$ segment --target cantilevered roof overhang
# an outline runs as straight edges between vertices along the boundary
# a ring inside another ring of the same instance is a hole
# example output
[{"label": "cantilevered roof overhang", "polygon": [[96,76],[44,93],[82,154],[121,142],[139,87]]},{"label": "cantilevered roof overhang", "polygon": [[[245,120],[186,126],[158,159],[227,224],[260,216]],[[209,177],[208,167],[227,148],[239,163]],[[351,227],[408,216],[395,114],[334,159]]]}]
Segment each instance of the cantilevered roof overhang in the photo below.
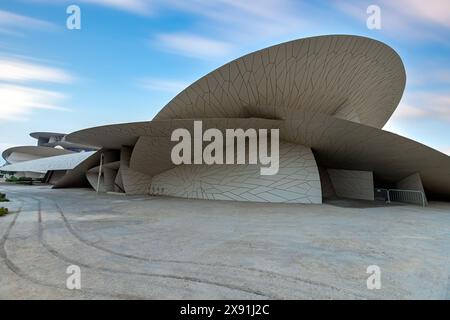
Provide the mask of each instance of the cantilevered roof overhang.
[{"label": "cantilevered roof overhang", "polygon": [[390,47],[379,41],[364,37],[348,35],[327,35],[296,40],[276,45],[248,54],[222,66],[201,78],[185,89],[169,102],[156,116],[154,120],[197,118],[237,118],[256,117],[278,119],[288,119],[291,111],[301,111],[305,113],[330,115],[372,126],[382,128],[396,108],[403,94],[406,78],[404,66],[398,54]]},{"label": "cantilevered roof overhang", "polygon": [[312,148],[319,165],[332,168],[373,171],[377,178],[387,181],[396,182],[414,173],[420,173],[425,189],[435,194],[450,195],[450,157],[426,146],[401,136],[381,130],[396,109],[404,91],[406,76],[404,66],[398,54],[390,47],[376,40],[358,36],[342,35],[333,35],[302,39],[284,43],[254,52],[237,59],[213,71],[195,82],[172,99],[157,115],[153,121],[102,126],[78,131],[67,136],[67,140],[107,148],[118,149],[122,146],[135,146],[129,167],[151,176],[169,168],[170,132],[175,128],[190,128],[194,119],[205,121],[205,127],[232,128],[265,126],[269,128],[280,128],[281,139]]},{"label": "cantilevered roof overhang", "polygon": [[3,151],[2,156],[8,163],[14,163],[42,158],[60,155],[66,154],[73,153],[72,151],[68,150],[42,146],[17,146],[15,147],[9,148]]}]

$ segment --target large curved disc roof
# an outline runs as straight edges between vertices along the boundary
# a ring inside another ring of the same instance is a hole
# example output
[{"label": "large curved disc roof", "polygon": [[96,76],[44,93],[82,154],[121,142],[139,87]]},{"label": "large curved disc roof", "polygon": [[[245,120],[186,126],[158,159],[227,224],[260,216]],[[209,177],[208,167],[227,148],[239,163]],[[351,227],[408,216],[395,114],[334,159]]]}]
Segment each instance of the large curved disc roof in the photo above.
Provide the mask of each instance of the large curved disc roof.
[{"label": "large curved disc roof", "polygon": [[[150,121],[125,123],[106,125],[84,129],[71,133],[66,136],[67,141],[82,144],[87,144],[101,148],[119,149],[123,146],[134,146],[141,136],[162,137],[169,137],[173,131],[178,128],[186,128],[192,131],[193,123],[193,119],[170,119],[172,120]],[[248,118],[243,119],[225,118],[210,118],[208,119],[197,119],[202,121],[203,129],[213,128],[224,129],[232,127],[236,127],[245,129],[252,128],[274,128],[280,126],[280,121],[268,119]]]},{"label": "large curved disc roof", "polygon": [[29,155],[31,160],[32,159],[48,157],[73,153],[72,151],[61,149],[49,147],[41,146],[16,146],[7,149],[3,151],[2,156],[5,160],[11,163],[16,162],[9,157],[14,154]]},{"label": "large curved disc roof", "polygon": [[51,170],[69,170],[74,168],[88,158],[93,155],[96,151],[86,152],[72,153],[37,159],[6,165],[0,168],[2,171],[17,172],[30,172],[45,173]]},{"label": "large curved disc roof", "polygon": [[306,113],[332,115],[345,119],[380,128],[386,123],[396,108],[403,94],[406,78],[404,67],[399,55],[390,47],[379,41],[359,36],[341,35],[329,35],[295,40],[270,47],[243,56],[213,71],[195,82],[172,99],[156,116],[154,120],[191,118],[262,117],[281,119],[289,118],[289,114],[277,109],[298,110]]},{"label": "large curved disc roof", "polygon": [[43,138],[48,138],[56,136],[65,136],[65,133],[46,132],[45,132],[34,132],[30,133],[30,136],[36,139]]}]

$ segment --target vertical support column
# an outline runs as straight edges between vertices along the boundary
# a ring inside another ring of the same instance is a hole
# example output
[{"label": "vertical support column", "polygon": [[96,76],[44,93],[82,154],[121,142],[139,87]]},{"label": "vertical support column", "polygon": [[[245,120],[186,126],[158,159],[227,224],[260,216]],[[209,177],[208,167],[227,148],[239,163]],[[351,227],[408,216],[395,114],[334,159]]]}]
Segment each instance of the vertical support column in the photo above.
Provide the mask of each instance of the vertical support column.
[{"label": "vertical support column", "polygon": [[102,172],[102,168],[104,159],[104,155],[105,154],[101,153],[100,158],[99,172],[98,174],[97,185],[96,192],[98,193],[100,185],[101,176]]}]

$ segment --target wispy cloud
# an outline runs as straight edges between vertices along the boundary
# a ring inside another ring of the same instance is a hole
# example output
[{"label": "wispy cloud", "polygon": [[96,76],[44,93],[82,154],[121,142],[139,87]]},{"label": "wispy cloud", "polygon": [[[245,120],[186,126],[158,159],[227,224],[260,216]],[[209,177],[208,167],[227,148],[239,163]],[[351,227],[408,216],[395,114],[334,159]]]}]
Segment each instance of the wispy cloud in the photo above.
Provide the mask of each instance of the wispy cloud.
[{"label": "wispy cloud", "polygon": [[74,3],[79,5],[84,4],[89,4],[101,6],[106,7],[113,9],[120,10],[136,14],[143,15],[150,13],[157,2],[161,1],[163,2],[165,0],[80,0],[76,1],[68,0],[22,0],[34,3],[38,3],[48,5],[57,5],[64,4],[69,5]]},{"label": "wispy cloud", "polygon": [[74,78],[62,69],[54,68],[14,58],[8,58],[0,57],[0,81],[22,82],[31,81],[37,81],[59,83],[67,83],[72,81]]},{"label": "wispy cloud", "polygon": [[33,109],[50,109],[54,110],[67,111],[68,109],[58,106],[58,103],[65,97],[62,94],[52,91],[31,88],[27,87],[8,84],[0,84],[0,107],[1,105],[0,119],[5,120],[23,121],[28,120],[28,117]]},{"label": "wispy cloud", "polygon": [[95,4],[113,8],[127,11],[139,14],[146,14],[150,12],[153,5],[154,1],[146,0],[81,0],[80,2]]},{"label": "wispy cloud", "polygon": [[439,85],[450,86],[450,70],[443,68],[444,62],[440,65],[436,65],[435,63],[431,64],[422,63],[421,65],[411,69],[407,72],[408,84],[411,85],[418,86],[435,85],[433,86]]},{"label": "wispy cloud", "polygon": [[[0,120],[25,121],[34,109],[69,110],[58,106],[66,96],[56,91],[42,89],[34,87],[35,84],[52,83],[62,84],[70,82],[75,78],[64,70],[28,61],[31,59],[20,59],[16,57],[0,57]],[[23,83],[33,83],[33,87],[23,85]]]},{"label": "wispy cloud", "polygon": [[399,106],[393,115],[392,120],[400,120],[421,119],[425,118],[450,122],[450,94],[446,93],[424,92],[416,92],[409,95],[406,101]]},{"label": "wispy cloud", "polygon": [[379,6],[381,10],[382,31],[388,34],[402,39],[415,40],[430,40],[448,43],[448,37],[444,36],[449,33],[450,23],[450,1],[446,0],[429,0],[425,1],[421,0],[380,0],[375,3],[372,1],[338,0],[333,4],[341,11],[363,22],[368,16],[366,12],[368,5],[375,4]]},{"label": "wispy cloud", "polygon": [[393,117],[396,119],[409,119],[425,117],[428,113],[425,109],[413,105],[405,104],[407,103],[403,103],[401,104],[400,104],[398,108],[397,108]]},{"label": "wispy cloud", "polygon": [[2,34],[10,36],[23,36],[23,33],[11,30],[11,29],[0,27],[0,34]]},{"label": "wispy cloud", "polygon": [[186,88],[189,84],[188,82],[179,81],[175,80],[160,79],[154,78],[147,78],[139,80],[139,85],[144,88],[153,91],[161,91],[175,94],[181,91]]},{"label": "wispy cloud", "polygon": [[14,35],[21,35],[23,34],[17,30],[31,29],[50,30],[56,28],[56,26],[49,22],[31,17],[4,10],[0,10],[0,32],[5,34]]},{"label": "wispy cloud", "polygon": [[156,41],[158,46],[160,46],[167,51],[192,57],[209,58],[221,56],[225,56],[230,53],[233,47],[232,44],[222,41],[187,33],[173,33],[169,34],[159,34],[154,41]]},{"label": "wispy cloud", "polygon": [[[254,31],[264,32],[266,35],[281,31],[285,31],[293,27],[297,27],[305,22],[305,16],[301,20],[299,14],[303,10],[298,10],[300,6],[306,6],[305,2],[290,0],[259,0],[256,4],[254,1],[232,0],[164,0],[80,0],[81,3],[87,3],[99,5],[122,10],[138,14],[145,14],[159,10],[175,10],[190,13],[206,19],[217,24],[223,23],[227,28],[241,31],[250,29]],[[42,1],[50,1],[48,0],[39,0]],[[245,24],[246,28],[242,28]]]},{"label": "wispy cloud", "polygon": [[303,14],[305,7],[309,7],[307,2],[288,0],[259,0],[256,4],[254,1],[222,0],[211,1],[205,0],[194,0],[190,1],[178,0],[168,0],[164,2],[173,8],[192,13],[204,18],[208,21],[208,25],[217,25],[225,30],[228,30],[236,36],[240,37],[245,34],[253,36],[264,35],[265,37],[287,32],[291,32],[296,29],[303,27],[309,23],[308,17]]},{"label": "wispy cloud", "polygon": [[209,1],[205,0],[167,0],[158,2],[163,8],[188,14],[194,18],[194,24],[189,27],[190,31],[186,31],[160,34],[155,40],[167,51],[197,58],[229,57],[230,53],[237,47],[241,48],[249,43],[265,42],[274,37],[297,33],[309,25],[311,20],[304,12],[306,7],[311,8],[307,2],[288,0],[261,0],[256,3],[252,1],[224,0]]},{"label": "wispy cloud", "polygon": [[407,16],[413,19],[419,19],[427,23],[439,25],[443,27],[450,28],[450,1],[446,0],[404,0],[388,1],[384,0],[383,3],[391,7],[396,9],[397,13],[399,13],[403,16]]}]

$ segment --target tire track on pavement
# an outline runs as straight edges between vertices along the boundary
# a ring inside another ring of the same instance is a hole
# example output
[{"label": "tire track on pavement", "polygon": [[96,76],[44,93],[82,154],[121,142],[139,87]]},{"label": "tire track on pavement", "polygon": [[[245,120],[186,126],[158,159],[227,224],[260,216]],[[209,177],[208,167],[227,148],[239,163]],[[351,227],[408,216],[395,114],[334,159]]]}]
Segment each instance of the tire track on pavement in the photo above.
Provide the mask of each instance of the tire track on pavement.
[{"label": "tire track on pavement", "polygon": [[[343,293],[357,298],[364,299],[364,297],[340,288],[319,282],[269,271],[260,269],[216,263],[216,264],[199,262],[166,259],[148,258],[140,256],[123,253],[101,246],[94,242],[82,237],[76,232],[64,213],[62,209],[56,201],[45,196],[44,198],[53,202],[57,210],[61,216],[69,232],[80,241],[87,245],[97,249],[114,255],[136,260],[147,262],[172,263],[176,264],[187,265],[187,264],[217,268],[226,268],[235,269],[240,271],[243,270],[251,272],[254,272],[271,277],[276,277],[286,281],[292,281],[292,280],[306,284],[311,286],[315,286]],[[274,299],[279,299],[276,297],[270,297]]]},{"label": "tire track on pavement", "polygon": [[40,201],[39,199],[35,199],[38,203],[38,216],[39,232],[38,237],[43,246],[54,256],[68,263],[78,265],[82,267],[103,272],[127,275],[133,275],[149,277],[154,277],[179,280],[204,284],[225,288],[226,289],[240,291],[245,293],[264,297],[265,298],[277,299],[278,298],[259,291],[222,283],[198,278],[189,276],[180,276],[168,274],[143,272],[127,271],[103,267],[99,267],[77,261],[62,254],[46,242],[44,238],[44,228],[42,222],[42,217]]},{"label": "tire track on pavement", "polygon": [[[272,278],[275,277],[285,281],[294,281],[321,288],[326,288],[329,290],[339,292],[354,298],[365,299],[365,297],[356,294],[347,290],[319,282],[315,281],[255,268],[238,266],[216,263],[215,264],[198,262],[166,259],[148,258],[116,251],[102,246],[81,236],[75,230],[59,205],[56,201],[49,197],[40,195],[31,197],[40,203],[40,198],[48,200],[52,202],[60,215],[67,230],[78,240],[88,246],[113,255],[144,262],[171,263],[183,265],[194,265],[218,268],[226,268],[235,269],[241,271],[255,272]],[[271,299],[279,299],[279,297],[271,296],[266,293],[236,286],[232,286],[217,282],[191,277],[173,275],[157,273],[131,272],[100,267],[96,267],[78,262],[63,255],[46,243],[41,234],[42,244],[49,252],[60,259],[73,264],[77,264],[84,267],[99,270],[97,271],[127,274],[131,274],[145,276],[167,278],[208,284],[227,288],[228,289],[237,290]],[[40,217],[39,224],[41,229],[42,218]]]},{"label": "tire track on pavement", "polygon": [[[6,244],[10,235],[11,231],[15,225],[23,207],[16,211],[13,219],[8,226],[4,234],[0,240],[0,256],[4,261],[7,267],[15,274],[19,277],[37,285],[59,290],[68,290],[65,286],[60,286],[45,282],[36,278],[31,276],[25,272],[16,264],[9,258],[6,248]],[[73,291],[74,294],[82,296],[85,293],[94,294],[118,299],[122,299],[126,298],[131,299],[136,299],[141,297],[122,295],[117,295],[98,291],[90,289],[83,289],[81,292]]]}]

